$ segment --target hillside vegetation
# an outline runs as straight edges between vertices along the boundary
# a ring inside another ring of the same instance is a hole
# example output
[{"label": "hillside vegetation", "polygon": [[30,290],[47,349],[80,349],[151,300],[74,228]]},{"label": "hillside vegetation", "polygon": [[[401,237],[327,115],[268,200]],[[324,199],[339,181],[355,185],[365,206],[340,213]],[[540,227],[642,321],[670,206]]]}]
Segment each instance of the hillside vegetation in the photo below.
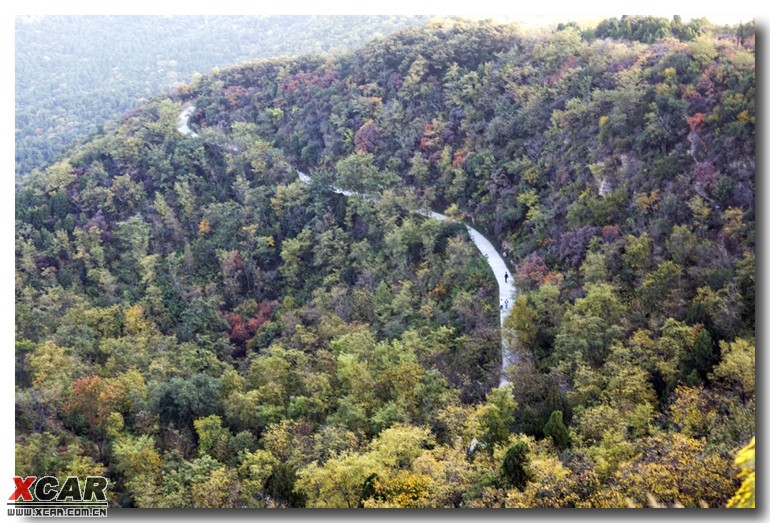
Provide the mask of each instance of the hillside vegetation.
[{"label": "hillside vegetation", "polygon": [[[740,486],[735,457],[755,433],[755,57],[748,38],[721,38],[704,22],[651,38],[563,26],[550,33],[525,33],[514,27],[453,19],[375,39],[357,51],[337,57],[307,56],[256,61],[201,77],[169,98],[159,97],[126,114],[62,161],[26,178],[17,192],[16,279],[17,472],[24,475],[105,473],[111,478],[114,503],[131,507],[527,507],[726,506]],[[459,223],[436,222],[410,212],[427,206],[467,221],[486,233],[513,261],[519,295],[510,318],[521,360],[501,389],[496,285]],[[196,105],[191,122],[199,136],[183,137],[176,120],[187,102]],[[341,196],[326,189],[328,183],[379,196],[376,201]],[[313,175],[309,186],[298,181],[295,167]],[[614,26],[636,27],[624,18]]]}]

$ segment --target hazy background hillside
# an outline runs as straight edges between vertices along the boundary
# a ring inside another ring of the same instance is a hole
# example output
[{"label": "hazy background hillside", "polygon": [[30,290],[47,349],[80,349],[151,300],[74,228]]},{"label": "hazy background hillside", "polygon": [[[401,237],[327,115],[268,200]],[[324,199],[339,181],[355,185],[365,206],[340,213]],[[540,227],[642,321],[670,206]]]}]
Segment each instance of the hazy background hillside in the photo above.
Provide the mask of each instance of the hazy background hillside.
[{"label": "hazy background hillside", "polygon": [[18,17],[16,23],[16,174],[20,175],[47,164],[77,139],[96,130],[99,125],[137,106],[141,100],[170,89],[176,82],[188,83],[195,72],[205,73],[215,67],[263,57],[313,53],[326,54],[349,50],[378,35],[385,35],[408,26],[423,24],[429,17],[387,16],[281,16],[277,17],[221,16],[49,16],[45,17]]}]

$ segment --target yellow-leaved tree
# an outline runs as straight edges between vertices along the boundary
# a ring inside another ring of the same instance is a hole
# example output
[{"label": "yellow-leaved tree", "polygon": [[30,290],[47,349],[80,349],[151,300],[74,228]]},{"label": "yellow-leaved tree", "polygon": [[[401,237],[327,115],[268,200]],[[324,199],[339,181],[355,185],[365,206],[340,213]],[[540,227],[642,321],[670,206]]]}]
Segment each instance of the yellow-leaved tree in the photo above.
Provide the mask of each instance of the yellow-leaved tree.
[{"label": "yellow-leaved tree", "polygon": [[727,505],[728,508],[755,508],[755,438],[752,438],[751,442],[744,447],[738,454],[736,458],[736,463],[740,468],[739,478],[743,478],[743,483],[734,496],[730,500]]}]

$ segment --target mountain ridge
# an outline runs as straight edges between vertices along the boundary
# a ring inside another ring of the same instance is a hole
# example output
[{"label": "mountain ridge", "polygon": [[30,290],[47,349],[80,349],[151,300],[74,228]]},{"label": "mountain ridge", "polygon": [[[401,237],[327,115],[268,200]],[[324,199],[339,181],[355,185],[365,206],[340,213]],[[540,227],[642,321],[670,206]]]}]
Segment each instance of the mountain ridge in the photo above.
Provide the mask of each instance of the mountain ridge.
[{"label": "mountain ridge", "polygon": [[[17,190],[17,468],[26,475],[73,469],[107,474],[117,487],[114,503],[122,506],[521,507],[726,506],[740,485],[733,457],[755,433],[755,64],[751,45],[710,32],[639,42],[667,26],[653,19],[622,19],[611,30],[628,30],[630,38],[604,37],[568,25],[549,32],[523,34],[516,27],[458,20],[400,32],[343,56],[264,60],[219,71],[136,109],[64,160],[24,179]],[[482,230],[514,266],[518,293],[508,321],[521,356],[501,388],[497,284],[462,225],[414,217],[415,210],[433,208]],[[179,115],[191,102],[195,135],[181,136]],[[297,180],[295,168],[313,173],[310,185]],[[377,198],[343,197],[328,186]]]}]

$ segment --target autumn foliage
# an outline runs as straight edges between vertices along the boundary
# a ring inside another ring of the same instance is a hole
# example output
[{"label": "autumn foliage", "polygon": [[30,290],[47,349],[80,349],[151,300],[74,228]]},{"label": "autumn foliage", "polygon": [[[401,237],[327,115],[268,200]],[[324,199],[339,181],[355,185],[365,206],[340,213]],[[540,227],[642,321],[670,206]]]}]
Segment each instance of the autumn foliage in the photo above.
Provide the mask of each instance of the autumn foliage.
[{"label": "autumn foliage", "polygon": [[[622,17],[584,29],[574,23],[527,33],[514,26],[454,19],[380,38],[348,54],[258,60],[204,75],[178,97],[160,97],[81,144],[65,158],[19,182],[16,192],[16,470],[19,475],[108,474],[116,507],[599,508],[752,505],[752,447],[756,426],[756,349],[755,64],[748,33],[730,40],[704,20]],[[501,328],[499,288],[488,265],[471,241],[466,224],[480,231],[504,256],[517,291]],[[176,131],[178,116],[187,102],[195,103],[195,138]],[[514,363],[503,376],[501,336]],[[425,217],[429,208],[450,217],[445,222]]]}]

